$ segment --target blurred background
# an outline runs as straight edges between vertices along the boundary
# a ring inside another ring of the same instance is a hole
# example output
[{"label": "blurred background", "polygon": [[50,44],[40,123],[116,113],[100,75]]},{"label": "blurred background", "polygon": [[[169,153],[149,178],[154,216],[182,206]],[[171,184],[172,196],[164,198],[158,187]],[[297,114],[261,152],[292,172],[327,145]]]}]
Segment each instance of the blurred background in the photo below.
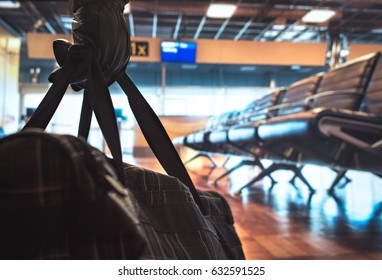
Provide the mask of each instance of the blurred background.
[{"label": "blurred background", "polygon": [[[178,116],[196,118],[188,123],[191,130],[205,123],[201,120],[230,110],[241,109],[250,102],[277,87],[287,86],[293,82],[329,68],[337,63],[380,49],[382,40],[382,1],[344,1],[246,0],[224,1],[225,9],[214,11],[214,6],[223,2],[200,0],[160,0],[134,0],[125,7],[124,12],[133,43],[132,56],[127,71],[159,116],[165,117]],[[52,41],[57,38],[71,39],[71,12],[67,1],[0,1],[0,126],[3,135],[17,131],[34,110],[49,87],[47,79],[50,72],[57,67],[51,48]],[[76,133],[81,101],[81,93],[74,93],[69,90],[49,127],[50,132]],[[121,133],[126,152],[131,152],[134,139],[134,120],[125,97],[117,86],[112,86],[110,90],[120,117]],[[167,60],[162,55],[164,41],[194,43],[194,57],[183,57]],[[91,144],[101,147],[103,141],[95,123],[92,127]],[[307,15],[312,11],[319,12],[318,17]]]}]

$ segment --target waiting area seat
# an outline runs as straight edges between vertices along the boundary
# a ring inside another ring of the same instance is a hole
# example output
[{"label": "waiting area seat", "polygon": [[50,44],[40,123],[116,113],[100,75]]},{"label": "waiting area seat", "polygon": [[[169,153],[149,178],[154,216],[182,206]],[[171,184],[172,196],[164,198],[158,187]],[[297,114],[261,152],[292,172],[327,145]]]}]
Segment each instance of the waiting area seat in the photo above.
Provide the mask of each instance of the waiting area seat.
[{"label": "waiting area seat", "polygon": [[191,148],[198,151],[198,153],[190,159],[185,162],[185,165],[197,158],[202,157],[209,159],[212,164],[212,169],[217,168],[217,164],[212,155],[212,154],[221,152],[218,148],[207,141],[206,140],[211,132],[217,129],[221,129],[223,128],[232,126],[235,118],[239,111],[230,111],[232,112],[227,112],[219,116],[215,116],[209,119],[209,120],[204,128],[191,133],[185,136],[180,136],[173,140],[173,143],[178,145],[181,141],[183,145]]},{"label": "waiting area seat", "polygon": [[[285,155],[285,159],[291,162],[311,163],[330,166],[341,171],[337,174],[342,177],[344,168],[372,171],[371,167],[364,164],[350,164],[351,161],[358,162],[359,153],[355,158],[354,147],[349,143],[338,137],[330,136],[322,131],[322,123],[326,118],[335,116],[342,118],[350,113],[353,117],[351,122],[355,125],[357,121],[356,115],[362,110],[362,103],[368,99],[372,83],[377,79],[380,66],[379,52],[337,67],[327,72],[322,78],[317,93],[306,99],[306,103],[309,103],[309,109],[307,110],[283,116],[278,116],[261,125],[258,129],[258,137],[266,148],[279,152],[288,150],[289,156]],[[332,192],[335,184],[341,178],[337,177],[329,188]],[[366,117],[367,122],[372,122],[373,116],[369,114]],[[356,131],[361,135],[366,135],[360,130]],[[361,150],[361,155],[365,154],[366,150]]]},{"label": "waiting area seat", "polygon": [[[251,128],[243,128],[231,133],[230,128],[239,124],[247,124],[266,119],[271,117],[269,109],[270,107],[278,105],[285,92],[283,89],[278,89],[253,102],[243,110],[244,111],[236,116],[236,122],[231,126],[226,127],[210,132],[209,137],[205,140],[207,141],[219,149],[219,152],[228,155],[239,155],[244,157],[242,161],[215,179],[214,184],[217,185],[220,180],[230,174],[234,171],[244,166],[257,166],[263,171],[264,167],[260,160],[265,155],[260,155],[261,151],[254,143],[247,149],[240,144],[240,142],[234,141],[237,137],[244,136],[251,139],[255,138],[255,134],[250,134],[255,131]],[[273,185],[277,182],[270,176],[269,176]],[[246,134],[247,129],[250,135]],[[245,133],[241,135],[241,130]]]},{"label": "waiting area seat", "polygon": [[301,174],[301,168],[306,164],[315,164],[327,166],[337,171],[337,176],[328,190],[333,191],[335,186],[345,175],[347,169],[363,170],[378,174],[382,173],[382,61],[380,52],[361,57],[333,68],[326,72],[314,75],[292,84],[284,90],[280,89],[251,103],[252,110],[247,109],[231,118],[231,125],[217,126],[205,133],[203,140],[206,150],[215,153],[234,154],[255,159],[270,159],[274,162],[239,190],[241,191],[266,176],[270,176],[275,170],[284,169],[292,170],[307,186],[310,191],[314,191],[307,179]]}]

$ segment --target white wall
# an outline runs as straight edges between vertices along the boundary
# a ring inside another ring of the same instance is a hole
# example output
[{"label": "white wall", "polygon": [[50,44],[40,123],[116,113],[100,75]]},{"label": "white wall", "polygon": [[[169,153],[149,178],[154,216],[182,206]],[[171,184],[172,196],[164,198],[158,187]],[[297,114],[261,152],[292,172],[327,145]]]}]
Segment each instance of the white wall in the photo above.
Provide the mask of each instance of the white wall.
[{"label": "white wall", "polygon": [[[241,110],[252,101],[270,92],[271,88],[220,88],[198,87],[170,87],[166,88],[162,99],[162,92],[160,88],[150,87],[139,87],[140,90],[150,105],[158,115],[204,116],[218,115],[230,110]],[[55,127],[62,126],[61,130],[67,133],[74,133],[76,132],[82,101],[82,93],[66,93],[52,121]],[[125,95],[121,93],[115,94],[111,94],[115,109],[119,108],[123,109],[123,114],[128,117],[128,122],[132,126],[131,122],[134,118]],[[28,89],[23,86],[24,100],[24,107],[37,107],[45,93],[32,93],[28,94]],[[29,92],[35,92],[32,88]],[[160,111],[163,106],[163,112]]]},{"label": "white wall", "polygon": [[[227,111],[243,109],[249,103],[255,99],[262,96],[272,89],[266,88],[226,88],[192,87],[167,87],[162,97],[162,88],[152,87],[139,87],[143,95],[158,115],[206,116],[218,115]],[[46,131],[55,133],[76,135],[77,133],[81,107],[82,103],[82,94],[68,91],[65,95],[58,109],[48,127]],[[128,121],[121,122],[121,135],[122,149],[128,153],[133,145],[134,134],[133,129],[135,120],[133,114],[130,109],[126,95],[119,91],[111,95],[113,102],[115,108],[121,108]],[[40,87],[38,92],[43,91],[42,93],[36,93],[36,87],[32,85],[23,85],[22,90],[24,102],[23,113],[27,107],[36,108],[41,101],[48,87]],[[94,116],[93,119],[89,141],[94,146],[103,150],[103,139]],[[114,92],[114,87],[110,89]]]},{"label": "white wall", "polygon": [[19,71],[19,51],[21,42],[19,38],[15,38],[0,34],[0,127],[3,127],[6,133],[16,132],[18,128],[19,118],[19,93],[18,89]]},{"label": "white wall", "polygon": [[[164,91],[164,99],[161,98],[161,89],[154,90],[154,88],[139,88],[145,96],[157,95],[156,99],[152,96],[150,100],[152,101],[152,105],[157,114],[166,115],[206,116],[218,115],[224,112],[234,110],[242,110],[247,104],[256,99],[271,91],[271,88],[253,87],[197,87],[191,86],[189,87],[166,87]],[[160,111],[160,102],[163,102],[163,112]]]}]

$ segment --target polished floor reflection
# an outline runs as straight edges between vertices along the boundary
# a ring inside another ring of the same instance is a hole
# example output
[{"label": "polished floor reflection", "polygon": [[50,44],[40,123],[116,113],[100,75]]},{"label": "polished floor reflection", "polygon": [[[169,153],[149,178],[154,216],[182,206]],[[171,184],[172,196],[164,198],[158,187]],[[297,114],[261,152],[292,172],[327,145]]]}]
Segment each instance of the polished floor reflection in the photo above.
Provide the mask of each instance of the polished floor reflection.
[{"label": "polished floor reflection", "polygon": [[[294,176],[288,171],[278,171],[274,173],[273,177],[278,183],[272,187],[270,179],[266,178],[252,187],[246,190],[239,196],[234,193],[254,176],[259,171],[252,167],[244,167],[232,173],[230,177],[225,178],[219,182],[218,186],[214,186],[212,181],[225,171],[222,167],[211,170],[211,163],[203,158],[199,158],[187,166],[198,188],[218,191],[226,197],[231,207],[235,220],[235,227],[241,239],[247,259],[382,259],[382,179],[369,173],[350,171],[346,175],[352,180],[343,188],[337,188],[333,195],[329,195],[327,190],[335,176],[334,172],[327,168],[314,166],[307,166],[303,168],[303,173],[317,191],[312,196],[305,185],[297,179],[294,186],[289,181]],[[162,172],[155,158],[135,159],[135,164]],[[225,160],[217,158],[221,164]]]}]

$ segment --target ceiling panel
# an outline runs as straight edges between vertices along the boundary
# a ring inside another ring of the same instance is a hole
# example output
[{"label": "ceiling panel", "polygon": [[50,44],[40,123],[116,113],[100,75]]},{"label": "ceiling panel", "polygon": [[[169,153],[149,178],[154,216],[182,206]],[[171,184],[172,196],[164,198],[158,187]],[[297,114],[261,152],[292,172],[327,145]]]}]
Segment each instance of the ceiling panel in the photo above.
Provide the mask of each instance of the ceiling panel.
[{"label": "ceiling panel", "polygon": [[[329,33],[340,33],[346,35],[350,42],[365,43],[382,43],[381,34],[373,31],[382,29],[382,1],[378,0],[330,1],[308,0],[303,1],[289,0],[232,0],[224,2],[236,3],[238,7],[235,13],[228,21],[205,18],[206,12],[211,0],[132,0],[131,5],[131,13],[136,36],[152,36],[168,38],[173,38],[175,33],[177,39],[193,39],[199,27],[198,38],[249,40],[263,40],[270,41],[275,40],[298,41],[301,37],[305,41],[313,41],[325,39],[317,26],[326,26]],[[71,16],[67,1],[60,0],[58,1],[20,1],[21,5],[18,9],[0,9],[1,24],[14,33],[23,36],[28,32],[69,33],[68,24],[62,20],[62,16]],[[300,24],[302,16],[310,10],[315,8],[328,8],[336,10],[336,16],[329,22],[317,25],[311,25],[309,31],[318,33],[311,36],[298,34],[294,37],[289,29],[284,36],[276,36],[272,25],[286,24],[286,28],[291,25]],[[153,35],[153,28],[157,29]]]},{"label": "ceiling panel", "polygon": [[[382,0],[355,0],[351,1],[339,0],[322,1],[318,0],[237,0],[223,1],[237,4],[237,10],[230,19],[214,19],[206,17],[206,12],[211,1],[207,0],[131,0],[131,13],[126,15],[126,22],[134,36],[154,37],[166,39],[191,40],[195,38],[201,39],[263,41],[325,42],[334,34],[342,34],[348,43],[365,43],[382,44]],[[71,14],[67,0],[43,1],[19,1],[21,5],[16,9],[8,9],[0,8],[0,25],[14,34],[24,38],[27,32],[60,33],[71,33]],[[337,13],[330,21],[319,24],[306,24],[301,21],[302,17],[309,11],[316,8],[332,9]],[[227,71],[233,70],[224,65],[218,68]],[[200,67],[197,71],[203,71],[213,66]],[[255,71],[267,71],[267,69],[260,66]],[[138,69],[144,66],[138,65]]]}]

